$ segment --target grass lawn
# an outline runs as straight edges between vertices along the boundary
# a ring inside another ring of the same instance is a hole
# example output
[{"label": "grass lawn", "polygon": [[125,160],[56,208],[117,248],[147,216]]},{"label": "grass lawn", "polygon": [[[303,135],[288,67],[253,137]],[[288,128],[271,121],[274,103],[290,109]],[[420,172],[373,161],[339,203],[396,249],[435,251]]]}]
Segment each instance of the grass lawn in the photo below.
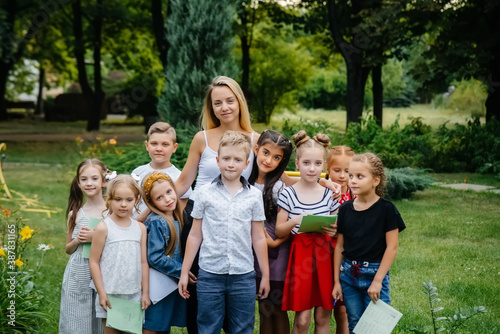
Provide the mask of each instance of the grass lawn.
[{"label": "grass lawn", "polygon": [[[467,326],[455,333],[500,333],[500,325],[498,321],[500,314],[498,291],[500,284],[500,259],[498,219],[500,212],[500,194],[447,189],[434,186],[407,200],[395,202],[408,228],[401,233],[399,253],[391,270],[391,289],[392,305],[404,314],[394,333],[407,333],[410,328],[421,325],[429,329],[432,323],[427,301],[422,294],[422,282],[431,281],[438,289],[439,297],[443,300],[437,305],[445,307],[437,316],[452,316],[454,311],[466,306],[485,306],[488,312],[468,322]],[[41,269],[37,274],[36,287],[44,296],[44,311],[51,315],[40,329],[32,333],[56,333],[59,314],[60,290],[64,270],[69,257],[64,251],[66,230],[66,223],[64,215],[70,184],[76,165],[80,160],[75,142],[73,139],[64,141],[53,141],[7,142],[6,161],[2,168],[9,189],[32,199],[57,211],[50,218],[47,214],[23,211],[19,213],[31,228],[40,229],[23,256],[23,260],[31,269],[41,256],[36,249],[39,243],[53,244],[55,248],[46,252]],[[62,124],[58,123],[45,126],[29,121],[0,123],[0,134],[35,133],[71,133],[76,137],[85,130],[84,122]],[[450,116],[424,106],[414,106],[407,109],[385,109],[384,125],[392,123],[397,113],[401,114],[401,124],[408,122],[408,115],[424,118],[424,123],[436,126],[443,122],[442,116],[451,122],[465,122],[466,117]],[[500,180],[492,176],[469,173],[431,174],[436,182],[455,183],[463,182],[492,185],[500,189]],[[310,118],[323,117],[338,125],[339,130],[343,130],[346,112],[316,111],[300,111],[299,116]],[[119,134],[124,129],[129,133],[141,134],[144,129],[142,125],[110,125],[103,126],[103,134]],[[13,210],[20,207],[21,202],[0,197],[0,204],[5,208]],[[274,115],[273,120],[277,127],[285,117],[297,117],[290,115]],[[268,126],[258,124],[254,127],[260,132]],[[186,333],[181,329],[174,329],[172,333]],[[332,334],[335,325],[332,317]]]},{"label": "grass lawn", "polygon": [[[430,125],[433,129],[437,129],[438,126],[446,122],[450,125],[457,123],[464,124],[471,118],[469,115],[460,114],[446,109],[436,109],[429,105],[413,105],[408,108],[384,108],[383,117],[383,128],[389,127],[393,124],[397,117],[399,117],[399,123],[401,127],[410,123],[412,118],[421,117],[424,124]],[[279,128],[286,119],[298,121],[300,118],[304,119],[308,119],[312,121],[317,120],[326,120],[333,124],[334,128],[345,132],[346,118],[346,114],[345,110],[334,110],[313,109],[309,110],[300,110],[295,113],[287,112],[272,115],[271,124]],[[267,128],[266,125],[258,124],[255,128],[260,132]],[[480,121],[484,122],[484,118]]]},{"label": "grass lawn", "polygon": [[[460,333],[498,333],[500,329],[498,322],[500,311],[498,304],[498,288],[500,281],[500,260],[498,218],[500,211],[500,195],[496,194],[461,191],[433,187],[417,194],[410,200],[396,202],[408,227],[400,236],[400,249],[391,273],[391,282],[393,305],[404,314],[395,332],[401,333],[415,325],[431,326],[426,298],[421,293],[422,282],[431,280],[438,289],[444,310],[440,312],[439,316],[450,316],[454,310],[464,306],[485,306],[489,312],[471,320],[466,329]],[[3,170],[9,188],[60,211],[49,218],[46,214],[20,211],[22,216],[31,228],[40,229],[23,258],[32,263],[39,258],[40,252],[35,249],[39,243],[53,243],[54,249],[47,252],[36,283],[45,296],[45,309],[52,316],[38,333],[56,333],[60,299],[60,287],[65,266],[69,257],[64,251],[66,228],[64,213],[72,172],[68,166],[48,166],[40,167],[30,164],[5,164]],[[2,198],[0,204],[6,208],[13,209],[18,207],[20,203]],[[474,175],[463,174],[469,178]]]}]

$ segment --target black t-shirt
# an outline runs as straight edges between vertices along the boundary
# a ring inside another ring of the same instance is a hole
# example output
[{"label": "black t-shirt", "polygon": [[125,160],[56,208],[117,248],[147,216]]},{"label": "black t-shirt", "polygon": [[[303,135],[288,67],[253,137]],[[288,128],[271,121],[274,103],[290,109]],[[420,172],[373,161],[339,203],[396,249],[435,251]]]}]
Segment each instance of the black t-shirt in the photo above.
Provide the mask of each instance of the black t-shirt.
[{"label": "black t-shirt", "polygon": [[344,242],[344,257],[350,260],[374,262],[380,262],[382,259],[387,246],[385,237],[387,232],[395,229],[404,230],[406,227],[402,218],[399,212],[394,204],[383,198],[381,198],[369,208],[362,211],[356,211],[353,206],[353,200],[347,201],[340,206],[338,216],[338,233],[343,234]]}]

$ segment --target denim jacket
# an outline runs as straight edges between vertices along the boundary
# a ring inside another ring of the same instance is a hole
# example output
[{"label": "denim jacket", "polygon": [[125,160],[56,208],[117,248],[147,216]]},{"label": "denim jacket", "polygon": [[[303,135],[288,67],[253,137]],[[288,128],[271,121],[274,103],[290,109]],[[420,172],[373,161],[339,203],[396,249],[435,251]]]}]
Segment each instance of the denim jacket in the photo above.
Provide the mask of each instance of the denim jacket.
[{"label": "denim jacket", "polygon": [[178,221],[173,220],[177,231],[178,238],[174,253],[172,257],[168,256],[164,254],[165,250],[170,238],[170,231],[167,222],[164,217],[152,212],[147,218],[145,222],[145,225],[147,229],[147,259],[150,267],[171,277],[178,279],[180,278],[182,263],[182,258],[180,250],[180,238],[179,225]]}]

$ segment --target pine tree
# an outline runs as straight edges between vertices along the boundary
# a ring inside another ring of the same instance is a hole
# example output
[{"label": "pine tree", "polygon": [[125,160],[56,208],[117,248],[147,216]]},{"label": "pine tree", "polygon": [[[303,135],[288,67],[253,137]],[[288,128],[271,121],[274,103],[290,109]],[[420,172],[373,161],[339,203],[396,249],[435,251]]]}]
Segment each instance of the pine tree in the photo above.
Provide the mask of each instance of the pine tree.
[{"label": "pine tree", "polygon": [[160,98],[158,104],[158,110],[161,117],[175,127],[187,127],[198,123],[203,100],[207,87],[215,76],[222,75],[233,77],[238,72],[231,51],[233,44],[233,35],[232,25],[235,15],[234,2],[227,0],[171,0],[169,4],[171,13],[167,22],[166,34],[169,45],[167,57],[166,82],[165,92]]}]

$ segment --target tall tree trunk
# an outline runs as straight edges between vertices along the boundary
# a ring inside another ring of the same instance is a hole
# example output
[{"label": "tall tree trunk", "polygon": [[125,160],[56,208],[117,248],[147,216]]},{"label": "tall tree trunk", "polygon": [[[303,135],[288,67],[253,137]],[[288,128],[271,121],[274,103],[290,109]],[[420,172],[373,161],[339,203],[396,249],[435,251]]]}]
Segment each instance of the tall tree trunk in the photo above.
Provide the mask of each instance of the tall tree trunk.
[{"label": "tall tree trunk", "polygon": [[13,37],[15,36],[14,29],[15,18],[18,10],[16,1],[9,1],[7,4],[2,6],[2,9],[6,11],[7,15],[4,24],[5,31],[2,34],[0,44],[2,59],[0,59],[0,120],[7,120],[6,97],[6,87],[9,74],[12,69],[14,64],[14,60],[12,55],[12,51],[15,47]]},{"label": "tall tree trunk", "polygon": [[244,93],[247,97],[248,98],[250,98],[249,94],[249,90],[250,66],[250,46],[248,43],[248,39],[246,35],[240,35],[241,44],[242,58],[242,76],[241,87]]},{"label": "tall tree trunk", "polygon": [[[340,51],[346,63],[347,73],[347,87],[346,110],[347,114],[346,121],[346,130],[350,122],[359,122],[362,116],[364,100],[363,67],[363,54],[362,50],[345,40],[338,25],[337,14],[337,8],[334,0],[328,0],[327,4],[329,28],[335,43],[335,44]],[[353,1],[353,5],[358,13],[361,8],[361,1]]]},{"label": "tall tree trunk", "polygon": [[[162,3],[165,1],[164,0],[152,0],[151,5],[151,12],[152,16],[153,30],[158,49],[160,53],[159,58],[165,71],[167,64],[168,42],[166,38],[165,25],[166,18],[165,20],[163,17]],[[165,0],[167,8],[167,18],[168,14],[169,6],[168,1]]]},{"label": "tall tree trunk", "polygon": [[347,129],[349,123],[354,122],[359,122],[362,116],[364,101],[363,69],[362,66],[362,58],[361,54],[359,54],[346,59],[347,71],[347,88],[346,111],[347,111],[346,128]]},{"label": "tall tree trunk", "polygon": [[0,121],[2,120],[6,120],[7,118],[6,100],[5,96],[6,92],[6,87],[8,75],[9,71],[7,67],[8,64],[6,64],[2,62],[0,62]]},{"label": "tall tree trunk", "polygon": [[[78,80],[86,103],[87,113],[88,115],[92,114],[92,109],[95,104],[94,100],[95,98],[94,93],[89,83],[86,71],[85,56],[85,47],[83,39],[83,30],[82,15],[81,0],[74,0],[72,6],[74,15],[73,24],[73,30],[75,41],[74,49],[78,73]],[[87,130],[88,130],[90,121],[90,115],[89,117],[89,121],[87,125]]]},{"label": "tall tree trunk", "polygon": [[7,80],[10,72],[16,63],[21,59],[27,44],[34,36],[37,28],[32,20],[23,38],[19,38],[15,35],[14,30],[15,21],[20,9],[18,5],[18,1],[6,1],[6,4],[2,5],[2,10],[6,13],[5,21],[3,22],[4,30],[0,43],[2,58],[0,61],[0,120],[4,120],[7,119],[7,113],[5,97]]},{"label": "tall tree trunk", "polygon": [[43,91],[45,80],[45,69],[41,61],[40,65],[39,74],[38,86],[37,101],[35,110],[34,114],[37,115],[41,115],[43,112]]},{"label": "tall tree trunk", "polygon": [[87,131],[98,131],[100,127],[100,120],[104,97],[104,94],[102,90],[101,58],[102,35],[103,15],[103,0],[97,0],[97,9],[94,21],[94,44],[93,57],[94,63],[93,67],[94,71],[94,94],[93,105],[87,125]]},{"label": "tall tree trunk", "polygon": [[372,83],[373,105],[373,114],[376,119],[377,124],[382,127],[383,115],[383,94],[382,71],[382,65],[378,64],[372,68]]},{"label": "tall tree trunk", "polygon": [[239,5],[237,12],[239,17],[241,21],[241,29],[239,35],[241,44],[242,60],[241,67],[242,65],[242,76],[241,87],[248,100],[251,100],[250,83],[250,66],[251,62],[250,51],[251,46],[253,37],[253,28],[255,20],[255,13],[256,9],[250,6],[248,6],[252,12],[250,19],[248,14],[246,5]]},{"label": "tall tree trunk", "polygon": [[500,121],[500,56],[497,52],[491,60],[489,68],[490,72],[490,76],[488,79],[488,95],[485,103],[486,111],[486,121],[488,122],[494,118],[498,121]]}]

